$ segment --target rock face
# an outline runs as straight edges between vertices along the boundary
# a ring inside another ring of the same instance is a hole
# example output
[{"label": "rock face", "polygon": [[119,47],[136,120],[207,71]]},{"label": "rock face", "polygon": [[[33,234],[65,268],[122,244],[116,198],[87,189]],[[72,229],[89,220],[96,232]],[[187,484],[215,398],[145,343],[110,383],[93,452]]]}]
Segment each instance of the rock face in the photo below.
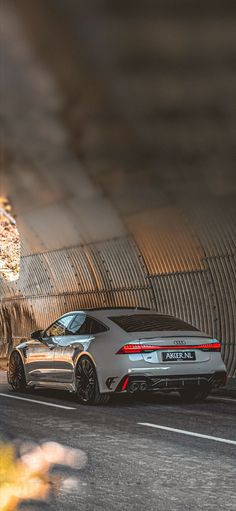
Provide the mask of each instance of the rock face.
[{"label": "rock face", "polygon": [[0,275],[7,280],[11,281],[16,280],[19,276],[20,254],[20,244],[19,233],[14,219],[11,214],[11,207],[7,199],[3,198],[0,198]]},{"label": "rock face", "polygon": [[69,308],[109,305],[131,305],[150,306],[185,319],[223,341],[223,353],[230,375],[235,375],[236,359],[235,291],[236,287],[235,252],[235,192],[235,94],[236,74],[235,21],[236,5],[233,0],[196,2],[192,0],[148,0],[144,2],[103,0],[15,0],[1,6],[4,21],[1,36],[7,65],[0,84],[1,116],[4,127],[3,147],[8,156],[3,191],[13,202],[22,239],[22,261],[19,281],[8,287],[2,282],[2,338],[9,340],[25,335],[34,325],[43,326]]}]

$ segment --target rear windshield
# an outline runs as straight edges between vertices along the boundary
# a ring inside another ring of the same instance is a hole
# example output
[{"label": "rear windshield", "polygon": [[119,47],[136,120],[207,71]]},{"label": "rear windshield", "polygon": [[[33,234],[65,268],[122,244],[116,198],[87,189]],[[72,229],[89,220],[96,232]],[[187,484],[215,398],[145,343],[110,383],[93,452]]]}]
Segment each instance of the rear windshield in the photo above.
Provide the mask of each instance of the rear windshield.
[{"label": "rear windshield", "polygon": [[136,314],[134,315],[129,315],[109,317],[110,321],[111,320],[126,332],[135,332],[158,331],[198,331],[198,329],[181,320],[168,315],[140,314],[141,315]]}]

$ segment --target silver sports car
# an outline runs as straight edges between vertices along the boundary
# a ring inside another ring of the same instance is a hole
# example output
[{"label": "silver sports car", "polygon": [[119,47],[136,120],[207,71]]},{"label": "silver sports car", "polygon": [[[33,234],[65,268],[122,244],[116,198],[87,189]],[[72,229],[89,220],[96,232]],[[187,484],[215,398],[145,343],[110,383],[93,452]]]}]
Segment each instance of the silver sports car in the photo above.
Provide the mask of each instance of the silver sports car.
[{"label": "silver sports car", "polygon": [[148,309],[118,308],[110,309],[94,309],[75,311],[64,314],[46,329],[33,332],[29,340],[24,340],[11,352],[8,369],[8,380],[14,391],[22,391],[29,387],[40,387],[66,390],[76,393],[79,403],[92,404],[106,403],[112,393],[128,393],[166,391],[178,391],[184,400],[195,400],[204,399],[212,388],[226,385],[226,369],[221,357],[221,342],[211,338],[186,322],[168,315],[164,315]]}]

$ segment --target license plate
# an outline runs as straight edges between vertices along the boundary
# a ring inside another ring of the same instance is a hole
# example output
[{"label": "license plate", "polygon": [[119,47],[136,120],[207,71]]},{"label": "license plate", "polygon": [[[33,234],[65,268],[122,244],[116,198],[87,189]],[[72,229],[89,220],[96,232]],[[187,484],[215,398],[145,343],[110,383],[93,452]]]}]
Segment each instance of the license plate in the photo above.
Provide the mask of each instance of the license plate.
[{"label": "license plate", "polygon": [[180,352],[166,352],[162,353],[162,360],[165,361],[171,362],[172,361],[191,361],[196,360],[196,356],[194,351],[182,351]]}]

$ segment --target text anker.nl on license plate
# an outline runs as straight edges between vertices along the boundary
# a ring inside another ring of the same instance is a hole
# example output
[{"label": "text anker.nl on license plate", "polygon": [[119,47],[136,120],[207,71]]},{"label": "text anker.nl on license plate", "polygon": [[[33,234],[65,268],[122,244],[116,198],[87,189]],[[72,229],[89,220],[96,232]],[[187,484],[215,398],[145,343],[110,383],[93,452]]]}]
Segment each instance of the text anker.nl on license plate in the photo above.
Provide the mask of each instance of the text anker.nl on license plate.
[{"label": "text anker.nl on license plate", "polygon": [[183,351],[181,352],[170,352],[162,353],[162,360],[165,361],[189,361],[196,360],[196,356],[194,351]]}]

